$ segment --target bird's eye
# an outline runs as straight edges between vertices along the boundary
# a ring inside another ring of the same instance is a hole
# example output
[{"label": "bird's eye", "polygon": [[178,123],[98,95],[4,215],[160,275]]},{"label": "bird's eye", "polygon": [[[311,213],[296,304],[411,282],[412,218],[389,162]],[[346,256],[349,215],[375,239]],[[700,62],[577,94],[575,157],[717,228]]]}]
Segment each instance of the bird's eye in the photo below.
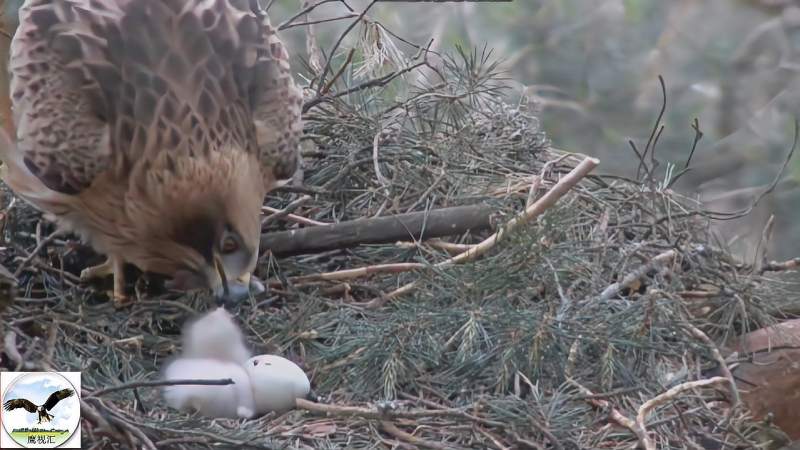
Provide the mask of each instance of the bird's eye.
[{"label": "bird's eye", "polygon": [[221,249],[222,254],[229,254],[234,252],[238,250],[239,248],[238,242],[234,238],[229,236],[224,238],[222,242]]}]

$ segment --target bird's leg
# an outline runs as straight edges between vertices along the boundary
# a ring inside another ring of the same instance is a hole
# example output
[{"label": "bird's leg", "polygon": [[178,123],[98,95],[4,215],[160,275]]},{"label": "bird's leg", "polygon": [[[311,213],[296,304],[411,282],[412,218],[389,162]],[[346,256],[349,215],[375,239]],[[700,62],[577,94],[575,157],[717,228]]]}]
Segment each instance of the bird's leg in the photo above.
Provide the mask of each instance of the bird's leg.
[{"label": "bird's leg", "polygon": [[114,279],[113,288],[113,301],[115,307],[120,308],[129,304],[131,300],[125,293],[124,261],[119,258],[113,258],[112,262]]},{"label": "bird's leg", "polygon": [[80,281],[87,281],[92,279],[105,277],[114,273],[113,269],[112,258],[108,257],[105,262],[94,266],[88,267],[82,270],[80,276]]},{"label": "bird's leg", "polygon": [[98,265],[86,268],[81,273],[80,280],[85,281],[94,278],[98,278],[113,275],[113,301],[115,307],[121,307],[125,306],[129,303],[129,299],[125,292],[124,262],[121,258],[109,256],[106,261]]}]

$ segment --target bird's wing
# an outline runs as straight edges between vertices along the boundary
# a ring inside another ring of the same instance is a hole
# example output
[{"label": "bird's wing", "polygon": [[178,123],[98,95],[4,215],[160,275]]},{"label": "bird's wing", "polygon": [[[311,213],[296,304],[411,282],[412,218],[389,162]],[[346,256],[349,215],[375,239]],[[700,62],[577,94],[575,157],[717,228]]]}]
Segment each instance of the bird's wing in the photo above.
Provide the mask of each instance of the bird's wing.
[{"label": "bird's wing", "polygon": [[54,392],[50,395],[44,404],[44,409],[50,411],[60,400],[70,397],[74,395],[74,389],[66,388],[61,390]]},{"label": "bird's wing", "polygon": [[252,106],[260,159],[264,166],[273,167],[273,175],[278,180],[291,178],[297,168],[299,160],[299,142],[302,131],[302,123],[301,118],[303,99],[301,91],[295,84],[291,74],[288,54],[275,29],[270,23],[266,15],[256,11],[260,26],[260,39],[255,42],[256,62],[251,71],[253,82],[250,92],[250,102]]},{"label": "bird's wing", "polygon": [[89,186],[96,175],[108,167],[110,159],[108,116],[104,110],[107,106],[95,77],[112,78],[116,75],[107,71],[102,39],[97,38],[86,17],[95,17],[95,12],[90,13],[84,8],[89,2],[81,0],[66,0],[55,2],[44,0],[29,0],[19,9],[20,23],[12,42],[10,66],[11,78],[10,90],[14,107],[14,119],[17,126],[17,145],[11,158],[19,159],[18,166],[25,166],[50,189],[64,194],[76,194]]},{"label": "bird's wing", "polygon": [[12,45],[12,88],[19,143],[29,169],[50,188],[65,193],[77,193],[89,186],[96,175],[109,169],[121,177],[133,170],[147,171],[153,165],[171,166],[178,155],[191,157],[234,148],[258,154],[265,178],[282,178],[295,172],[301,98],[291,79],[285,50],[265,17],[255,12],[250,0],[31,0],[20,11],[21,23]]},{"label": "bird's wing", "polygon": [[14,399],[6,401],[3,405],[4,409],[8,411],[19,408],[23,408],[28,411],[32,413],[37,411],[37,406],[28,400],[23,398],[18,399]]}]

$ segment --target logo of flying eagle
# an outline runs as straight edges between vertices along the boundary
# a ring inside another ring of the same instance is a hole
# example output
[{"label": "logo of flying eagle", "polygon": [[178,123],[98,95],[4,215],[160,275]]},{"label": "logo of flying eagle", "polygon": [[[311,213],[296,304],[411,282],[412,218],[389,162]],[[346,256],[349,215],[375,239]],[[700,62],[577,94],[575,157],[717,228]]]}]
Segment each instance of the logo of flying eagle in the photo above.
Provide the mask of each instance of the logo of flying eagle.
[{"label": "logo of flying eagle", "polygon": [[108,256],[108,262],[82,271],[82,280],[114,274],[114,301],[119,307],[127,302],[122,266],[127,262],[142,270],[171,276],[173,289],[210,288],[223,299],[245,296],[258,258],[260,237],[260,213],[265,194],[294,176],[299,159],[302,95],[292,79],[287,52],[263,11],[251,0],[26,0],[19,12],[19,25],[13,38],[9,65],[16,140],[0,129],[0,158],[5,162],[0,174],[16,194],[56,220],[62,230],[74,232],[99,252]]},{"label": "logo of flying eagle", "polygon": [[47,412],[53,409],[61,400],[70,397],[75,394],[73,389],[66,388],[58,391],[53,392],[41,406],[36,405],[30,401],[24,398],[8,400],[3,404],[3,408],[7,411],[9,411],[20,408],[23,408],[30,413],[38,412],[38,419],[37,424],[40,424],[44,421],[49,422],[55,417]]}]

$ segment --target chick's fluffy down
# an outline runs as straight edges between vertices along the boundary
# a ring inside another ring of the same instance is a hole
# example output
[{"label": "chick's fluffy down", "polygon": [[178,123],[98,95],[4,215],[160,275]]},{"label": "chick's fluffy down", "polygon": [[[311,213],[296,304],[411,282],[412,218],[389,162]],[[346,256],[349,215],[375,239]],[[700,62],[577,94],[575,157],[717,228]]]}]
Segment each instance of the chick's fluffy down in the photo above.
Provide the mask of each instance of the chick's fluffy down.
[{"label": "chick's fluffy down", "polygon": [[164,374],[165,380],[198,379],[218,380],[229,378],[235,382],[231,385],[176,385],[164,387],[164,398],[171,407],[185,411],[196,411],[205,417],[250,418],[255,414],[255,405],[252,388],[248,374],[241,365],[235,363],[208,359],[185,359],[181,358],[174,361],[166,367]]},{"label": "chick's fluffy down", "polygon": [[242,365],[251,357],[251,353],[245,346],[245,341],[240,329],[234,321],[230,313],[220,307],[186,326],[183,332],[183,358],[205,358],[236,363]]}]

